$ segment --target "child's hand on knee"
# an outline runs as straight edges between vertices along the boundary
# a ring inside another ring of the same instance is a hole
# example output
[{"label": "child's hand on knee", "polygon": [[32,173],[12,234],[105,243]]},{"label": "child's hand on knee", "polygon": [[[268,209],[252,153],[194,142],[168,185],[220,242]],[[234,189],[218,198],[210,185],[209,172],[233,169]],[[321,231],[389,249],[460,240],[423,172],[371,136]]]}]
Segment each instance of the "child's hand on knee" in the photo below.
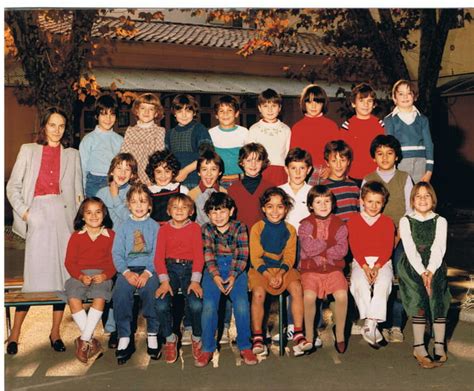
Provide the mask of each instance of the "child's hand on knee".
[{"label": "child's hand on knee", "polygon": [[224,286],[224,281],[220,275],[218,275],[213,278],[214,282],[218,288],[222,293],[226,294],[226,289]]},{"label": "child's hand on knee", "polygon": [[366,263],[363,267],[363,269],[365,273],[367,279],[370,285],[371,284],[373,283],[372,276],[372,272],[370,268]]},{"label": "child's hand on knee", "polygon": [[123,273],[123,275],[129,284],[136,287],[137,285],[138,278],[138,274],[130,271],[126,271],[128,272]]},{"label": "child's hand on knee", "polygon": [[145,286],[147,282],[150,277],[149,273],[145,272],[141,273],[137,280],[137,284],[136,286],[137,288],[141,288]]},{"label": "child's hand on knee", "polygon": [[198,298],[202,298],[203,294],[202,288],[198,282],[192,281],[189,286],[187,292],[189,295],[192,291]]},{"label": "child's hand on knee", "polygon": [[96,284],[99,284],[107,280],[107,276],[103,273],[99,273],[101,274],[97,274],[93,276],[92,277],[92,282]]},{"label": "child's hand on knee", "polygon": [[380,267],[376,265],[371,269],[370,270],[372,281],[373,284],[376,280],[377,279],[380,268]]},{"label": "child's hand on knee", "polygon": [[92,277],[87,275],[80,275],[80,277],[79,278],[82,283],[87,286],[91,285],[92,281]]},{"label": "child's hand on knee", "polygon": [[235,281],[235,276],[230,276],[224,283],[226,284],[225,291],[223,292],[225,295],[229,295],[234,285]]},{"label": "child's hand on knee", "polygon": [[159,287],[156,291],[155,293],[155,297],[158,298],[162,299],[169,293],[172,297],[173,295],[173,291],[168,280],[166,281],[161,282]]}]

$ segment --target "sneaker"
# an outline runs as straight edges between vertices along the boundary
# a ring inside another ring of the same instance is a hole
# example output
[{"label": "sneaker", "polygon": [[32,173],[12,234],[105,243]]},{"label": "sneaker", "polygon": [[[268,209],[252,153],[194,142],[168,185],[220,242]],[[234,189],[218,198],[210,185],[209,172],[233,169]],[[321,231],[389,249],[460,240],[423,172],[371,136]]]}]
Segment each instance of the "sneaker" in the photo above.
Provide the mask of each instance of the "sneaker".
[{"label": "sneaker", "polygon": [[323,343],[319,335],[317,336],[316,337],[314,343],[314,347],[317,348],[321,348],[323,345]]},{"label": "sneaker", "polygon": [[[286,332],[287,340],[290,341],[292,341],[294,336],[294,326],[295,325],[291,324],[287,326]],[[271,337],[273,343],[279,343],[280,341],[280,334],[278,333]]]},{"label": "sneaker", "polygon": [[200,353],[199,357],[195,359],[194,364],[196,367],[200,367],[201,368],[207,366],[210,361],[211,361],[213,356],[213,352],[200,352]]},{"label": "sneaker", "polygon": [[362,332],[362,336],[366,342],[370,344],[371,345],[375,345],[376,343],[376,336],[375,332],[376,326],[376,322],[366,319],[365,323],[364,324]]},{"label": "sneaker", "polygon": [[400,343],[404,341],[404,335],[400,328],[398,327],[392,327],[391,332],[391,342]]},{"label": "sneaker", "polygon": [[226,326],[223,330],[223,332],[220,340],[220,344],[226,344],[230,343],[229,329]]},{"label": "sneaker", "polygon": [[382,341],[383,341],[383,337],[377,326],[377,322],[375,325],[375,331],[374,329],[375,335],[375,339],[376,343],[378,343]]},{"label": "sneaker", "polygon": [[300,338],[298,343],[293,346],[294,357],[295,356],[300,356],[304,354],[305,352],[310,350],[314,347],[312,343],[308,341],[303,337],[304,338]]},{"label": "sneaker", "polygon": [[362,335],[363,327],[354,322],[355,323],[352,323],[351,331],[351,335]]},{"label": "sneaker", "polygon": [[256,365],[258,362],[258,360],[256,356],[252,351],[251,349],[245,349],[240,352],[240,355],[246,365]]},{"label": "sneaker", "polygon": [[188,346],[192,344],[192,329],[184,329],[183,333],[182,334],[181,345],[184,346]]},{"label": "sneaker", "polygon": [[254,341],[252,347],[252,353],[256,355],[268,355],[268,349],[266,345],[264,344],[262,340],[256,340],[258,341]]},{"label": "sneaker", "polygon": [[166,342],[165,345],[165,361],[169,364],[175,363],[178,358],[177,343],[177,339],[174,340],[176,341],[170,342]]},{"label": "sneaker", "polygon": [[390,329],[385,328],[382,330],[382,334],[384,338],[387,342],[393,342],[392,339],[392,330]]},{"label": "sneaker", "polygon": [[192,340],[192,354],[194,359],[196,360],[200,357],[203,352],[201,351],[202,347],[202,345],[201,340],[197,341]]}]

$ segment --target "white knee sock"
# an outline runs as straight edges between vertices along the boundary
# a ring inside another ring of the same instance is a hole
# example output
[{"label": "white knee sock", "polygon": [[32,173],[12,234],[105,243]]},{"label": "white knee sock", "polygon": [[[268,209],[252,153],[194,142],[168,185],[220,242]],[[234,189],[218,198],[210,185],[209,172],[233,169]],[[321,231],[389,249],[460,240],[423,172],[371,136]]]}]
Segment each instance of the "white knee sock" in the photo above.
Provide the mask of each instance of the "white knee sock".
[{"label": "white knee sock", "polygon": [[157,333],[148,333],[147,335],[147,339],[148,347],[152,349],[157,349],[158,347]]},{"label": "white knee sock", "polygon": [[75,322],[78,326],[82,334],[86,326],[87,320],[87,315],[84,309],[82,309],[82,310],[76,313],[72,314],[72,317]]},{"label": "white knee sock", "polygon": [[100,321],[103,311],[96,310],[95,308],[91,307],[87,316],[87,320],[86,325],[81,335],[81,339],[85,341],[90,341],[92,337],[93,333],[98,322]]},{"label": "white knee sock", "polygon": [[434,346],[435,350],[435,354],[440,355],[444,355],[445,353],[445,349],[444,342],[445,338],[446,322],[446,318],[444,317],[442,318],[437,318],[434,320],[433,327],[434,336],[435,342]]},{"label": "white knee sock", "polygon": [[[424,335],[426,324],[426,319],[423,317],[412,317],[413,331],[414,352],[415,352],[419,355],[424,357],[428,354],[424,345]],[[419,344],[421,346],[415,346]]]}]

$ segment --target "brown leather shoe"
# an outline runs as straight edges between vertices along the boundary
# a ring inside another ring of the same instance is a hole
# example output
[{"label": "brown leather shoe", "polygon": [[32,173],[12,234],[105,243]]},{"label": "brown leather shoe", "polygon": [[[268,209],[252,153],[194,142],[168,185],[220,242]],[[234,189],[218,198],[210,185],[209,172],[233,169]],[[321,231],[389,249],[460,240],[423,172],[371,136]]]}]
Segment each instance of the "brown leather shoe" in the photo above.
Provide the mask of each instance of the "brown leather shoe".
[{"label": "brown leather shoe", "polygon": [[81,340],[79,336],[75,341],[76,349],[75,354],[78,360],[84,363],[87,363],[90,348],[90,344],[86,341]]},{"label": "brown leather shoe", "polygon": [[89,343],[90,347],[89,351],[88,356],[89,359],[100,353],[102,353],[102,347],[100,343],[96,338],[92,338],[90,342]]}]

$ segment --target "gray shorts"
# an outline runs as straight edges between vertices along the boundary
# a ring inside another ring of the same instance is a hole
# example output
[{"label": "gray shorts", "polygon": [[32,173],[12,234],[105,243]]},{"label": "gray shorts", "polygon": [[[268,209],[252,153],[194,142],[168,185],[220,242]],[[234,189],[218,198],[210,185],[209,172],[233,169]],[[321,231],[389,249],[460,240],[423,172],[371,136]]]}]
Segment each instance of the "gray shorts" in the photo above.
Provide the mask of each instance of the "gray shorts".
[{"label": "gray shorts", "polygon": [[[112,294],[112,289],[113,281],[110,279],[98,284],[93,283],[89,286],[85,285],[80,280],[70,277],[65,283],[65,295],[67,299],[75,298],[83,300],[99,298],[103,298],[107,301],[110,301]],[[103,270],[91,269],[86,270],[82,270],[82,274],[91,275],[100,274]]]},{"label": "gray shorts", "polygon": [[411,177],[415,184],[418,183],[426,172],[426,159],[418,157],[419,158],[403,158],[397,167],[399,170],[407,172]]}]

